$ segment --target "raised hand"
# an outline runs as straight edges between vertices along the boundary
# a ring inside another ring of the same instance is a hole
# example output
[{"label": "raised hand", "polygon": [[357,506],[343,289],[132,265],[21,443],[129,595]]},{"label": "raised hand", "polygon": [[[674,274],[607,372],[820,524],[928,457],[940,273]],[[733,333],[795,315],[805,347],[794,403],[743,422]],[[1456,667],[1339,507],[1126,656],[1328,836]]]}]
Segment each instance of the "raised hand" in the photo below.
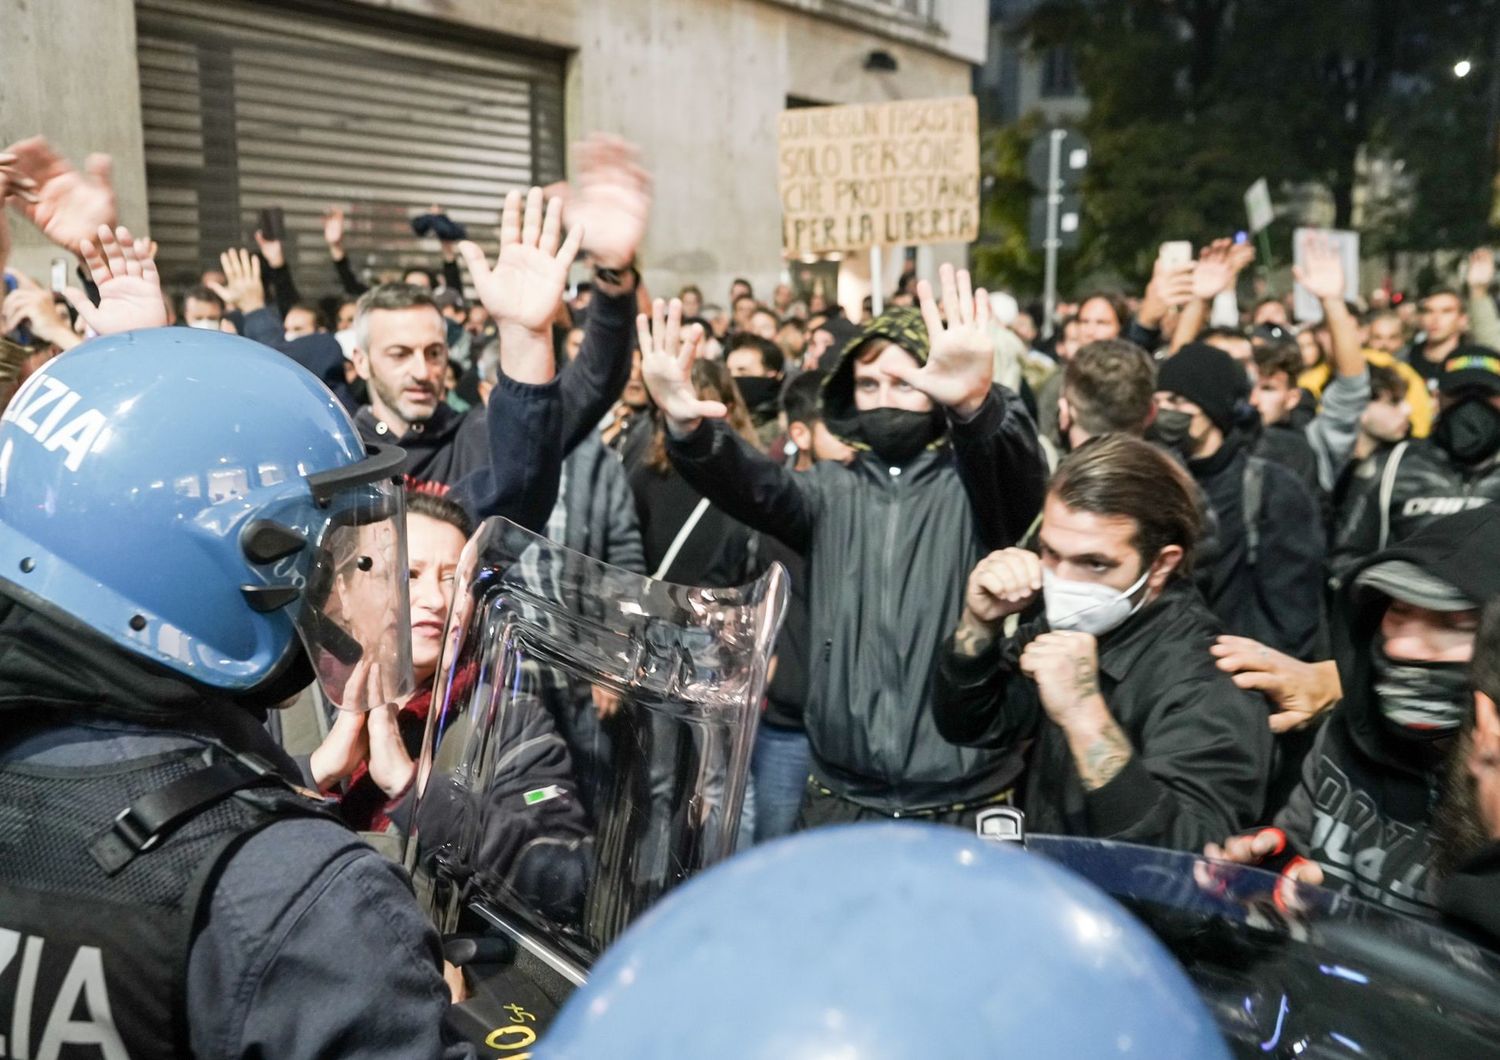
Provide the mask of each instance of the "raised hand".
[{"label": "raised hand", "polygon": [[93,239],[85,238],[80,241],[80,253],[101,296],[97,308],[80,288],[68,287],[63,294],[91,330],[103,336],[132,330],[164,326],[168,321],[155,261],[146,252],[146,241],[136,241],[123,226],[112,231],[101,224]]},{"label": "raised hand", "polygon": [[416,772],[415,764],[405,746],[400,733],[398,723],[399,706],[393,702],[373,707],[365,716],[365,729],[368,737],[369,775],[389,798],[398,797],[409,788]]},{"label": "raised hand", "polygon": [[1201,249],[1197,263],[1192,274],[1192,297],[1209,302],[1232,284],[1238,271],[1231,265],[1230,254],[1233,244],[1230,239],[1218,239]]},{"label": "raised hand", "polygon": [[258,229],[254,234],[255,240],[268,268],[277,269],[284,267],[285,263],[285,257],[283,245],[280,240],[271,239]]},{"label": "raised hand", "polygon": [[335,259],[342,259],[344,250],[343,245],[345,230],[345,210],[341,207],[332,207],[324,211],[324,239]]},{"label": "raised hand", "polygon": [[14,196],[20,203],[36,203],[35,181],[16,168],[17,155],[4,151],[0,156],[0,270],[4,267],[9,258],[11,239],[5,210],[6,200]]},{"label": "raised hand", "polygon": [[1495,254],[1489,247],[1481,247],[1471,252],[1467,260],[1466,283],[1472,290],[1484,292],[1489,290],[1495,279]]},{"label": "raised hand", "polygon": [[1323,302],[1334,300],[1343,301],[1345,292],[1345,273],[1339,253],[1323,233],[1314,232],[1304,235],[1303,248],[1304,265],[1293,267],[1294,279],[1316,298]]},{"label": "raised hand", "polygon": [[969,272],[944,263],[939,271],[942,294],[942,315],[938,311],[931,285],[925,280],[917,284],[919,305],[929,333],[930,349],[925,365],[902,366],[891,373],[929,396],[935,403],[949,407],[961,418],[968,419],[976,413],[989,393],[994,371],[994,346],[989,333],[991,309],[988,295],[984,289],[972,290]]},{"label": "raised hand", "polygon": [[570,226],[581,226],[585,233],[584,248],[598,267],[622,270],[633,262],[646,230],[652,201],[651,179],[639,163],[639,150],[620,138],[596,135],[575,146],[576,177],[566,202],[567,219]]},{"label": "raised hand", "polygon": [[700,326],[681,327],[681,302],[675,298],[668,304],[659,299],[654,300],[650,321],[643,313],[637,316],[638,337],[642,356],[642,374],[648,392],[678,434],[691,432],[702,418],[723,418],[728,415],[726,406],[720,402],[700,400],[692,378],[692,366],[702,346],[703,332]]},{"label": "raised hand", "polygon": [[104,154],[92,154],[85,161],[84,173],[78,172],[41,137],[34,137],[9,146],[2,154],[14,159],[7,167],[31,182],[26,188],[29,197],[11,196],[15,206],[53,242],[75,253],[80,252],[82,242],[92,237],[101,226],[113,227],[117,220],[117,203],[111,177],[111,158]]},{"label": "raised hand", "polygon": [[18,286],[0,301],[0,332],[11,332],[24,323],[36,337],[65,351],[78,344],[82,339],[73,330],[66,314],[58,307],[53,292],[42,288],[27,276],[15,273]]},{"label": "raised hand", "polygon": [[1044,709],[1053,721],[1067,729],[1089,697],[1099,695],[1098,678],[1097,642],[1093,635],[1077,631],[1050,631],[1039,635],[1027,644],[1018,662],[1019,669],[1035,682]]},{"label": "raised hand", "polygon": [[569,267],[578,251],[584,233],[575,226],[561,242],[562,203],[554,198],[543,211],[543,195],[540,188],[532,188],[526,199],[523,219],[521,192],[512,190],[506,197],[502,218],[500,253],[492,269],[478,245],[468,240],[459,245],[481,302],[503,331],[518,328],[536,335],[547,334],[550,344],[550,325],[562,297]]},{"label": "raised hand", "polygon": [[1157,326],[1170,308],[1183,306],[1194,297],[1195,265],[1190,262],[1170,264],[1159,257],[1153,267],[1153,276],[1147,287],[1138,318],[1143,325],[1153,327]]},{"label": "raised hand", "polygon": [[12,151],[0,152],[0,207],[4,206],[7,198],[13,196],[24,203],[35,203],[38,197],[35,192],[36,181],[21,169],[19,156]]},{"label": "raised hand", "polygon": [[244,249],[230,249],[221,254],[220,261],[226,280],[225,285],[209,284],[210,288],[220,297],[228,308],[236,308],[245,314],[264,308],[265,298],[259,259]]}]

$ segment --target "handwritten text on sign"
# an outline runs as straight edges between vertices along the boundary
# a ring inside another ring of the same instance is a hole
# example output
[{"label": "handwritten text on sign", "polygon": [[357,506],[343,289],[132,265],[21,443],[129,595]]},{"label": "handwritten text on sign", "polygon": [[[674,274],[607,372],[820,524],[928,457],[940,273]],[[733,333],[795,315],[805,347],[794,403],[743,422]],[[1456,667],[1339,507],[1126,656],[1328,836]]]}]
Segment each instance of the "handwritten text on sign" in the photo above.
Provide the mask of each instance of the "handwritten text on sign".
[{"label": "handwritten text on sign", "polygon": [[972,96],[947,99],[796,109],[782,112],[779,133],[779,159],[784,249],[790,255],[862,249],[877,245],[971,242],[977,235],[979,208],[979,168],[976,102]]}]

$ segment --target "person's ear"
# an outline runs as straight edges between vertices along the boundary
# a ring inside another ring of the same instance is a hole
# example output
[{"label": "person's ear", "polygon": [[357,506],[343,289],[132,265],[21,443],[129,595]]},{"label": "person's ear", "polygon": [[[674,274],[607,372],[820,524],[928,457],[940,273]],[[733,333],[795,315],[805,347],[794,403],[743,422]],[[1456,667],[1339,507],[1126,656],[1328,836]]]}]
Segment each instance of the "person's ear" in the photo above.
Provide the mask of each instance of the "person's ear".
[{"label": "person's ear", "polygon": [[355,347],[352,351],[351,360],[359,378],[367,381],[371,379],[369,355],[359,347]]},{"label": "person's ear", "polygon": [[1072,425],[1071,410],[1065,396],[1060,394],[1058,398],[1058,426],[1060,435],[1066,436]]},{"label": "person's ear", "polygon": [[482,379],[478,382],[477,390],[481,400],[481,404],[487,405],[489,398],[495,384]]},{"label": "person's ear", "polygon": [[1169,545],[1162,549],[1153,563],[1147,582],[1148,586],[1153,594],[1160,592],[1183,561],[1185,553],[1180,545]]},{"label": "person's ear", "polygon": [[1286,410],[1289,412],[1297,408],[1303,396],[1303,391],[1296,384],[1295,379],[1291,383],[1285,406]]},{"label": "person's ear", "polygon": [[813,448],[813,431],[805,422],[795,421],[788,424],[787,431],[789,437],[800,452],[811,453]]}]

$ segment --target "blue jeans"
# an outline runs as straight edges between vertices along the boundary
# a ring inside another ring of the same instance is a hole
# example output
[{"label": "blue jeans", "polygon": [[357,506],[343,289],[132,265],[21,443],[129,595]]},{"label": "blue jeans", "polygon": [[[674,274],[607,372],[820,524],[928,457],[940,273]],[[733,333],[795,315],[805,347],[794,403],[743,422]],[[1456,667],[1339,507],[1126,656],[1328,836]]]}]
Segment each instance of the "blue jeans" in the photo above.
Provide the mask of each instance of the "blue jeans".
[{"label": "blue jeans", "polygon": [[750,766],[755,788],[755,841],[759,843],[791,832],[802,802],[810,770],[810,746],[804,731],[777,727],[763,722],[758,727]]}]

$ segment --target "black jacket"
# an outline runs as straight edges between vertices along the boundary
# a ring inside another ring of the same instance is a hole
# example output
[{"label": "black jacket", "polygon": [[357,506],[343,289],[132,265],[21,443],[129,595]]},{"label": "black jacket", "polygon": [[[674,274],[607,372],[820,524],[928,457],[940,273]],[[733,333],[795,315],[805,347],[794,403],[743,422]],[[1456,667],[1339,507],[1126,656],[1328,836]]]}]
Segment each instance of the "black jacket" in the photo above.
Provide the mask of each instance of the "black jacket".
[{"label": "black jacket", "polygon": [[643,547],[646,574],[674,583],[717,588],[737,587],[754,579],[759,572],[757,534],[712,502],[704,507],[664,570],[663,565],[676,540],[705,498],[675,467],[660,470],[643,462],[628,477]]},{"label": "black jacket", "polygon": [[622,391],[631,371],[630,341],[635,302],[633,293],[614,297],[596,295],[579,355],[546,384],[524,384],[502,377],[490,396],[487,407],[460,414],[442,403],[429,420],[396,439],[367,406],[354,419],[366,443],[395,443],[407,452],[406,476],[411,487],[449,494],[477,520],[500,514],[534,530],[541,530],[557,499],[560,462],[594,427]]},{"label": "black jacket", "polygon": [[932,671],[942,642],[959,612],[968,573],[986,550],[1018,540],[1041,505],[1045,467],[1032,423],[1015,395],[996,387],[973,421],[948,425],[952,443],[929,448],[903,467],[890,467],[865,447],[849,467],[824,461],[808,472],[792,472],[751,449],[722,424],[704,424],[695,434],[668,442],[672,462],[687,480],[733,517],[780,540],[807,558],[812,648],[805,717],[816,777],[835,794],[881,811],[893,812],[953,805],[1000,792],[1013,781],[1018,764],[1010,754],[955,748],[937,734],[928,706]]},{"label": "black jacket", "polygon": [[1190,585],[1177,579],[1159,597],[1099,641],[1099,677],[1102,696],[1136,753],[1117,777],[1095,792],[1085,792],[1062,730],[1047,717],[1034,682],[1018,671],[1019,658],[1027,643],[1049,629],[1044,618],[1026,624],[976,658],[959,656],[948,641],[938,668],[932,710],[940,734],[958,744],[1002,749],[1030,747],[1023,807],[1031,830],[1040,833],[1081,835],[1191,850],[1255,822],[1263,807],[1272,741],[1264,699],[1239,689],[1216,666],[1208,649],[1222,628]]},{"label": "black jacket", "polygon": [[1247,450],[1241,436],[1232,434],[1214,456],[1188,462],[1190,472],[1208,497],[1217,519],[1219,548],[1196,574],[1205,600],[1228,633],[1248,637],[1304,660],[1322,657],[1320,634],[1323,624],[1323,570],[1326,548],[1319,509],[1297,476],[1279,464],[1263,460],[1257,554],[1252,564],[1245,506]]},{"label": "black jacket", "polygon": [[1407,542],[1377,554],[1351,571],[1337,598],[1332,631],[1344,698],[1328,717],[1304,763],[1301,782],[1274,820],[1286,833],[1292,850],[1321,864],[1327,885],[1406,913],[1431,916],[1433,903],[1429,870],[1433,857],[1432,818],[1441,794],[1445,749],[1405,738],[1384,722],[1373,686],[1371,644],[1385,612],[1386,599],[1367,590],[1354,590],[1359,571],[1384,559],[1406,559],[1479,602],[1500,594],[1500,568],[1492,560],[1500,551],[1500,520],[1473,513],[1462,517],[1436,520]]},{"label": "black jacket", "polygon": [[[440,976],[440,941],[415,901],[405,874],[335,821],[307,818],[276,822],[250,838],[224,862],[203,905],[178,1003],[196,1056],[265,1056],[472,1057],[470,1047],[443,1038],[448,992]],[[97,767],[103,773],[178,750],[204,747],[209,741],[260,756],[296,783],[301,776],[260,724],[256,702],[272,702],[296,690],[296,680],[235,701],[0,597],[0,762],[37,769]],[[361,986],[356,1003],[344,985],[356,970]]]},{"label": "black jacket", "polygon": [[1351,487],[1346,504],[1347,514],[1337,532],[1330,562],[1332,573],[1340,581],[1346,580],[1351,570],[1380,549],[1404,540],[1442,516],[1488,504],[1500,498],[1500,456],[1476,466],[1460,464],[1430,438],[1403,442],[1381,455]]},{"label": "black jacket", "polygon": [[1492,949],[1500,951],[1500,842],[1492,842],[1477,852],[1451,875],[1440,882],[1437,888],[1439,909],[1444,919]]}]

